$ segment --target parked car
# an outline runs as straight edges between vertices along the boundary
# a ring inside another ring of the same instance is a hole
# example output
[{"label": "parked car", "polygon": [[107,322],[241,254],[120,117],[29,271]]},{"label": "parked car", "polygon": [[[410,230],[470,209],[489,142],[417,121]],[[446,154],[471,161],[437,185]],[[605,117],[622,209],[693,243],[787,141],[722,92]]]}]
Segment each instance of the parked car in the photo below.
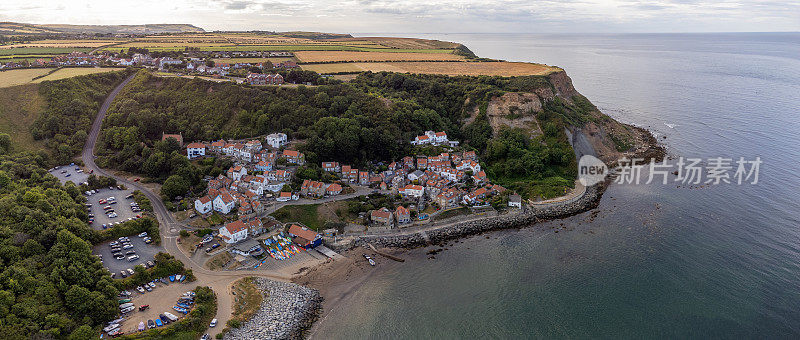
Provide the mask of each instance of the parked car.
[{"label": "parked car", "polygon": [[128,268],[127,270],[130,275],[132,275],[136,272],[131,268]]},{"label": "parked car", "polygon": [[133,255],[128,257],[128,261],[131,262],[135,261],[139,259],[139,256],[137,255]]},{"label": "parked car", "polygon": [[136,289],[139,293],[144,294],[145,292],[144,288],[140,287],[142,286],[137,286]]},{"label": "parked car", "polygon": [[122,277],[122,278],[126,278],[127,276],[127,275],[126,271],[120,271],[120,273]]},{"label": "parked car", "polygon": [[141,238],[143,238],[149,235],[148,234],[147,232],[143,232],[138,235]]},{"label": "parked car", "polygon": [[211,328],[215,327],[217,323],[217,319],[215,318],[211,320],[210,326]]}]

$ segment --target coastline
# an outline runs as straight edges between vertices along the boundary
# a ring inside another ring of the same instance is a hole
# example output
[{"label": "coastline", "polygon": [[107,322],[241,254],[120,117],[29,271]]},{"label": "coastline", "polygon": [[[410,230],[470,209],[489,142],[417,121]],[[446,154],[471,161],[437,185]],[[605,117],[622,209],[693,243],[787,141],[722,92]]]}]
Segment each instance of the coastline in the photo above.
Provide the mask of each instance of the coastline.
[{"label": "coastline", "polygon": [[[521,213],[489,217],[422,230],[402,233],[358,236],[337,244],[328,244],[327,246],[344,255],[343,259],[327,262],[299,272],[292,280],[296,284],[318,290],[323,300],[318,320],[324,320],[330,312],[340,307],[347,298],[367,281],[375,272],[365,261],[361,261],[362,254],[371,254],[378,262],[379,266],[392,266],[401,264],[379,256],[369,249],[369,245],[375,246],[382,252],[392,255],[406,255],[412,249],[433,245],[445,247],[448,242],[495,231],[531,227],[542,222],[556,220],[572,216],[595,209],[599,204],[605,191],[613,181],[612,176],[607,176],[603,182],[587,187],[582,195],[542,207],[531,206]],[[644,144],[629,156],[643,159],[661,161],[666,155],[666,150],[649,131],[643,128],[630,126],[641,134]],[[309,325],[305,331],[310,338],[314,337],[315,328],[321,323],[317,321]]]},{"label": "coastline", "polygon": [[264,298],[258,311],[251,319],[246,321],[238,328],[233,328],[225,334],[224,339],[242,340],[249,339],[298,339],[303,338],[303,334],[316,320],[321,310],[322,298],[318,290],[291,283],[276,281],[259,277],[255,279],[256,286],[263,294]]},{"label": "coastline", "polygon": [[[440,244],[451,240],[495,230],[519,228],[532,225],[540,222],[564,218],[594,209],[598,205],[603,194],[612,181],[612,175],[608,175],[603,182],[587,187],[581,195],[566,200],[553,202],[545,206],[539,206],[535,205],[527,206],[520,213],[486,217],[468,221],[427,228],[404,230],[392,233],[365,235],[344,238],[339,242],[325,244],[330,248],[338,252],[346,251],[358,247],[370,245],[380,248],[415,248],[433,244]],[[646,129],[628,125],[633,129],[639,132],[643,143],[628,157],[659,161],[665,157],[666,151],[664,147],[658,144],[657,139]],[[612,162],[609,167],[615,166],[617,162]]]}]

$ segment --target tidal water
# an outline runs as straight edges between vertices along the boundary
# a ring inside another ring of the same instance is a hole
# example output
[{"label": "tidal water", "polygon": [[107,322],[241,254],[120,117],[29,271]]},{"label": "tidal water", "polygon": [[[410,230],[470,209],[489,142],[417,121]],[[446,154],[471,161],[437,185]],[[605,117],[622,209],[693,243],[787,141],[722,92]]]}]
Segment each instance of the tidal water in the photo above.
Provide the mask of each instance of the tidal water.
[{"label": "tidal water", "polygon": [[519,230],[497,232],[460,240],[431,260],[422,248],[411,252],[406,263],[387,263],[316,325],[314,339],[406,338],[411,339],[448,338],[800,338],[800,34],[653,34],[619,35],[444,34],[418,34],[409,36],[462,42],[480,56],[561,66],[569,73],[577,90],[615,119],[652,130],[667,147],[671,157],[761,159],[758,184],[695,186],[668,184],[614,184],[609,188],[596,211]]}]

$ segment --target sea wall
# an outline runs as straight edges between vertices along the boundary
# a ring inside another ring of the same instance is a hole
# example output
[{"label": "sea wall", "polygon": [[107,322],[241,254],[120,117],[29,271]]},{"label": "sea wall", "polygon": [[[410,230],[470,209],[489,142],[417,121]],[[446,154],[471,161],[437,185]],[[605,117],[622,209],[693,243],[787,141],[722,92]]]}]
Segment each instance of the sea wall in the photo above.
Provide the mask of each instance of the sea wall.
[{"label": "sea wall", "polygon": [[233,329],[226,333],[224,339],[239,340],[262,339],[302,339],[304,331],[308,329],[316,319],[321,309],[322,298],[317,290],[290,283],[275,281],[263,278],[256,278],[256,285],[262,292],[264,296],[260,309],[251,319],[243,323],[241,327]]},{"label": "sea wall", "polygon": [[412,248],[441,243],[464,236],[472,235],[494,230],[525,227],[543,221],[567,217],[593,209],[598,205],[601,197],[608,183],[604,182],[587,188],[583,195],[573,200],[555,203],[542,207],[535,206],[527,207],[525,211],[518,214],[499,216],[453,224],[431,229],[416,231],[400,232],[396,234],[366,235],[355,238],[349,242],[332,245],[336,250],[340,251],[369,244],[379,247]]}]

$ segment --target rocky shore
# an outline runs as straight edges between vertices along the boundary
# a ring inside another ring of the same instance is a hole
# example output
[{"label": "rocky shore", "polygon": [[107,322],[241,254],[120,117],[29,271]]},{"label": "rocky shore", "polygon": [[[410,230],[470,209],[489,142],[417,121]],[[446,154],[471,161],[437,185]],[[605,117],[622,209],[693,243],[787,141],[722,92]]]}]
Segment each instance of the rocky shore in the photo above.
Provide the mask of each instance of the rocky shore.
[{"label": "rocky shore", "polygon": [[304,331],[308,329],[317,317],[321,309],[322,298],[317,290],[290,283],[282,282],[261,278],[256,278],[256,285],[263,293],[265,297],[258,312],[240,327],[227,332],[224,338],[233,340],[294,339],[301,339]]},{"label": "rocky shore", "polygon": [[597,206],[608,183],[602,183],[587,188],[583,195],[571,201],[549,205],[545,207],[529,207],[522,213],[505,216],[489,217],[480,220],[457,223],[432,229],[397,234],[367,235],[357,237],[346,242],[333,245],[340,251],[369,244],[379,247],[412,248],[441,243],[464,236],[477,234],[494,230],[524,227],[541,221],[562,218],[593,209]]}]

